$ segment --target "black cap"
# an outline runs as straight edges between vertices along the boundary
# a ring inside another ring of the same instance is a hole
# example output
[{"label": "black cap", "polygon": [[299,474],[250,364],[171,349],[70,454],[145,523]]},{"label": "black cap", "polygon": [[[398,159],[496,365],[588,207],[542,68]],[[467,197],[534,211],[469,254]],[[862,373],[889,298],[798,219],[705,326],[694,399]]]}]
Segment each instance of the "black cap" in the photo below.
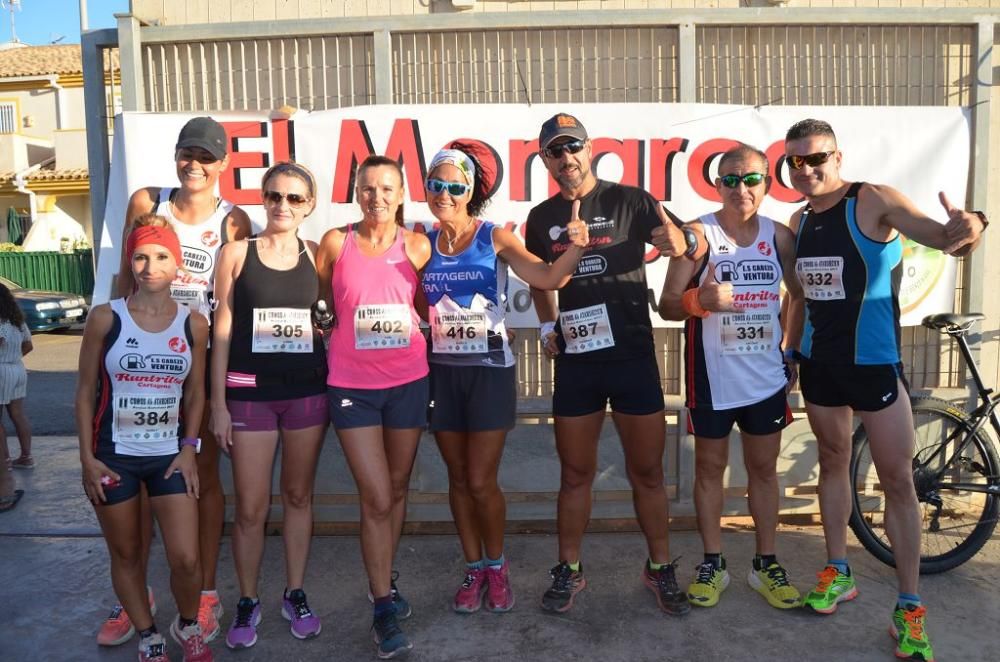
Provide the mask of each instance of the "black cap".
[{"label": "black cap", "polygon": [[576,117],[565,113],[559,113],[550,118],[542,125],[539,136],[539,150],[545,149],[555,138],[566,136],[582,140],[586,140],[588,136],[586,129]]},{"label": "black cap", "polygon": [[227,137],[224,129],[221,124],[209,117],[197,117],[187,122],[181,130],[176,144],[175,151],[183,148],[192,147],[202,148],[210,153],[218,160],[222,160],[227,155]]}]

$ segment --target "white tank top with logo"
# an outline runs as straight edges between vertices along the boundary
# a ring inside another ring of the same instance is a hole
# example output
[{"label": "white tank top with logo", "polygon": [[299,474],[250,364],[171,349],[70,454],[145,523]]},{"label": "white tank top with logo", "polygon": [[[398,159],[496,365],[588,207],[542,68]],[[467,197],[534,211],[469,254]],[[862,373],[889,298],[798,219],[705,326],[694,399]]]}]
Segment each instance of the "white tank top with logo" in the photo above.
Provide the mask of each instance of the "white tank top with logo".
[{"label": "white tank top with logo", "polygon": [[195,224],[184,223],[174,216],[170,199],[175,189],[165,188],[160,191],[154,212],[168,219],[180,240],[186,273],[180,273],[171,285],[171,295],[174,300],[210,319],[212,293],[217,256],[225,239],[225,220],[235,205],[220,198],[213,213],[207,218]]},{"label": "white tank top with logo", "polygon": [[[190,312],[186,307],[178,305],[176,317],[165,330],[157,333],[147,332],[137,325],[128,310],[126,299],[115,299],[110,302],[110,307],[120,321],[120,332],[105,352],[104,363],[109,389],[98,412],[101,428],[110,423],[110,438],[116,454],[134,456],[160,456],[178,453],[184,381],[190,371],[192,352],[186,327]],[[105,435],[100,435],[99,443],[108,441]]]},{"label": "white tank top with logo", "polygon": [[[711,391],[712,406],[716,409],[726,409],[750,405],[772,396],[786,385],[781,346],[780,295],[782,268],[775,241],[774,220],[758,215],[758,234],[748,247],[741,247],[728,236],[719,224],[714,213],[700,217],[710,250],[708,260],[714,266],[717,281],[732,283],[735,303],[742,308],[741,312],[714,313],[701,320],[700,347]],[[707,263],[698,276],[698,286],[704,284],[708,276]]]}]

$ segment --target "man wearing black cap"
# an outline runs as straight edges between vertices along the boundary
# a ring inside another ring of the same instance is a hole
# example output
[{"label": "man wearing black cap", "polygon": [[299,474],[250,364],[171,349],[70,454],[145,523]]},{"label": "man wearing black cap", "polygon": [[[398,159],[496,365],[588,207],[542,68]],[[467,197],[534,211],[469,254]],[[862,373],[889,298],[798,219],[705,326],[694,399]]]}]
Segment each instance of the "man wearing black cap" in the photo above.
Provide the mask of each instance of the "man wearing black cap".
[{"label": "man wearing black cap", "polygon": [[561,465],[561,480],[558,504],[559,563],[551,570],[552,584],[541,600],[546,611],[565,612],[571,608],[575,594],[585,587],[579,547],[590,515],[591,489],[596,472],[598,440],[609,400],[624,452],[628,477],[633,490],[637,518],[647,540],[649,556],[641,575],[663,611],[677,616],[691,610],[685,594],[678,586],[669,553],[668,508],[662,469],[665,433],[663,396],[654,348],[643,259],[646,243],[651,243],[665,256],[696,255],[700,246],[668,218],[663,208],[644,190],[597,179],[591,169],[592,146],[586,130],[577,118],[561,112],[543,123],[539,138],[540,155],[561,192],[532,209],[527,218],[526,248],[549,264],[571,245],[565,227],[572,218],[580,218],[589,226],[590,244],[570,283],[560,290],[558,310],[552,293],[531,289],[546,352],[555,359],[553,406],[556,442]]}]

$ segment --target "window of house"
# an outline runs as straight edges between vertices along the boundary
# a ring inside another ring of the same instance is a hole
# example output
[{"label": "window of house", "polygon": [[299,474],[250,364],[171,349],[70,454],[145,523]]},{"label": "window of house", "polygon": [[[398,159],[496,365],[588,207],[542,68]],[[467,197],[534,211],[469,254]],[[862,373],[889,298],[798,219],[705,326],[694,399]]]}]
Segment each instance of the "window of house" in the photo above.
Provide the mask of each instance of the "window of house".
[{"label": "window of house", "polygon": [[16,133],[18,128],[18,120],[16,103],[12,101],[5,102],[0,100],[0,134]]}]

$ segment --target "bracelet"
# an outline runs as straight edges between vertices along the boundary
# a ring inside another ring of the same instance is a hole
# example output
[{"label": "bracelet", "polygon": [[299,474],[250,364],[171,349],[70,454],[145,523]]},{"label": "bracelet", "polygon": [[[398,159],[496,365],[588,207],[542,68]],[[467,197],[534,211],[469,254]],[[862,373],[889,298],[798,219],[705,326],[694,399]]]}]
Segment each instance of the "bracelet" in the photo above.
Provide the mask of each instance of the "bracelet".
[{"label": "bracelet", "polygon": [[682,304],[685,311],[691,316],[704,319],[710,315],[710,311],[705,310],[701,305],[698,297],[699,293],[699,288],[691,288],[684,292],[682,296]]},{"label": "bracelet", "polygon": [[540,326],[540,335],[543,340],[547,335],[554,333],[555,325],[555,321],[549,321],[545,322],[542,322]]},{"label": "bracelet", "polygon": [[698,238],[696,233],[690,228],[684,225],[681,229],[684,236],[686,247],[683,257],[690,259],[694,256],[698,249]]},{"label": "bracelet", "polygon": [[800,356],[799,352],[795,349],[791,348],[786,348],[783,353],[783,359],[788,362],[798,363]]}]

